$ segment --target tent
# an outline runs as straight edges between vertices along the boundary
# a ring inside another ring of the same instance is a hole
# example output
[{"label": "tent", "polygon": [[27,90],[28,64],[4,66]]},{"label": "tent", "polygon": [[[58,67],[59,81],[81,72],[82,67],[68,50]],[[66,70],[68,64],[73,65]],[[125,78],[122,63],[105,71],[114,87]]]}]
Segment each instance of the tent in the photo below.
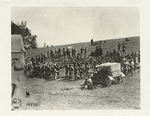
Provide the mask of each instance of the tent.
[{"label": "tent", "polygon": [[23,67],[24,69],[24,55],[26,52],[26,51],[23,44],[22,36],[20,35],[11,35],[11,54],[12,62],[14,59],[15,60],[17,61],[13,62],[12,63],[11,66],[11,68],[12,72],[11,70],[12,78],[11,76],[12,82],[11,81],[12,90],[12,100],[19,98],[19,99],[23,100],[25,97],[24,83],[25,81],[24,72]]},{"label": "tent", "polygon": [[11,35],[11,54],[12,60],[15,59],[16,59],[20,60],[24,62],[24,55],[26,52],[26,51],[23,44],[22,36],[20,35]]}]

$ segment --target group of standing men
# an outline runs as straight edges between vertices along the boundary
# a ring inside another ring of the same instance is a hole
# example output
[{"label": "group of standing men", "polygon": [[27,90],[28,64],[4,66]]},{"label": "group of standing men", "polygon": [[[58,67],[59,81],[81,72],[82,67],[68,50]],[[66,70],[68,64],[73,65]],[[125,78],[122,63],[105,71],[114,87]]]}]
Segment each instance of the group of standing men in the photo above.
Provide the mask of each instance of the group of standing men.
[{"label": "group of standing men", "polygon": [[[59,78],[59,71],[62,69],[66,70],[65,71],[65,76],[67,77],[74,78],[75,80],[89,74],[89,71],[91,67],[92,69],[94,64],[94,66],[96,65],[108,62],[116,62],[121,63],[121,66],[124,67],[122,60],[125,58],[126,59],[129,61],[129,59],[133,59],[133,62],[129,64],[133,64],[134,61],[134,68],[137,61],[139,62],[140,57],[136,57],[132,51],[132,54],[123,55],[123,53],[126,53],[126,44],[124,41],[122,44],[118,43],[118,51],[115,50],[115,49],[111,51],[107,51],[105,55],[103,52],[103,50],[101,44],[98,46],[96,46],[95,52],[97,57],[91,59],[89,59],[93,61],[90,62],[89,60],[87,56],[87,48],[85,47],[86,48],[81,47],[80,50],[81,51],[78,51],[70,46],[62,48],[62,51],[60,48],[56,49],[55,47],[55,51],[51,50],[48,50],[47,53],[43,53],[34,57],[28,58],[26,61],[26,68],[31,74],[44,77],[54,77],[55,80],[58,76]],[[57,59],[59,60],[56,62],[53,61]],[[59,57],[54,57],[57,55],[59,55]],[[93,60],[95,59],[96,58],[96,61]],[[123,68],[124,70],[127,68]],[[121,49],[122,46],[122,51]],[[51,61],[46,61],[49,60]]]},{"label": "group of standing men", "polygon": [[[61,49],[55,49],[55,51],[51,50],[52,51],[48,50],[47,53],[42,53],[33,57],[28,57],[25,62],[25,70],[26,74],[28,74],[33,77],[42,77],[47,78],[54,77],[54,79],[57,79],[59,77],[59,73],[61,69],[64,69],[66,72],[66,76],[73,77],[74,74],[75,79],[82,77],[84,74],[85,69],[87,69],[87,65],[86,67],[85,64],[81,63],[80,61],[84,59],[87,53],[87,48],[85,48],[81,47],[81,51],[76,54],[77,51],[70,46],[67,47],[62,49],[63,53],[61,56]],[[60,54],[60,57],[57,57],[57,58],[52,55],[54,53],[55,55]],[[81,68],[81,64],[85,65],[84,66],[84,69],[83,66]],[[79,77],[78,75],[79,73]],[[63,56],[65,57],[62,57]],[[56,60],[58,61],[55,61]]]}]

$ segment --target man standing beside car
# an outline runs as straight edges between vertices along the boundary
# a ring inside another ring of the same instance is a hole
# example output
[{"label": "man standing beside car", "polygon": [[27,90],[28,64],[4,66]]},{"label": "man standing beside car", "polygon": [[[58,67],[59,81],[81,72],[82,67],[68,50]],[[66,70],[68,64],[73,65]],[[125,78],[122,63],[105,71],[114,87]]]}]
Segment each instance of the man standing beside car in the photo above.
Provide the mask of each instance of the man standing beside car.
[{"label": "man standing beside car", "polygon": [[131,76],[133,76],[134,66],[134,62],[132,58],[131,60],[131,64],[130,62],[131,68]]},{"label": "man standing beside car", "polygon": [[92,74],[90,74],[87,81],[87,88],[93,90],[93,83],[91,77],[92,79]]}]

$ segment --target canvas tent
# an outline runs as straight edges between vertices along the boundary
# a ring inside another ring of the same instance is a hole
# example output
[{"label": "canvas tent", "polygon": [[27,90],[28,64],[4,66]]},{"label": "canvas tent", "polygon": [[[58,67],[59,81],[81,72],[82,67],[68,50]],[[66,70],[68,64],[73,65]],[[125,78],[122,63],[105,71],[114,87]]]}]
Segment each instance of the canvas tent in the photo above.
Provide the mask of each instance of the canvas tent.
[{"label": "canvas tent", "polygon": [[12,101],[15,98],[20,98],[21,100],[25,98],[24,82],[25,82],[24,72],[23,68],[24,70],[24,55],[26,52],[25,48],[24,50],[23,41],[21,35],[11,35],[11,55],[12,59],[11,70],[12,75],[11,80],[12,80],[11,84],[12,88]]},{"label": "canvas tent", "polygon": [[26,52],[26,51],[23,44],[22,36],[20,35],[11,35],[11,54],[12,60],[15,59],[16,59],[20,60],[24,62],[24,55]]}]

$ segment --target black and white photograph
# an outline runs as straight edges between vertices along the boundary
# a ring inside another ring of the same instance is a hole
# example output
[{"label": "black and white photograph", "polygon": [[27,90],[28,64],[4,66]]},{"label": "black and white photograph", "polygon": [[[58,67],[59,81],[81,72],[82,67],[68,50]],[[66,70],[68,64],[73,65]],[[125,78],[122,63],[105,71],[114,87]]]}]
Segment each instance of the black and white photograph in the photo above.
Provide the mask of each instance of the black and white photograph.
[{"label": "black and white photograph", "polygon": [[11,111],[26,110],[141,110],[141,73],[140,69],[141,65],[140,34],[140,11],[139,7],[123,6],[99,6],[91,7],[80,6],[76,7],[11,7],[11,87]]}]

